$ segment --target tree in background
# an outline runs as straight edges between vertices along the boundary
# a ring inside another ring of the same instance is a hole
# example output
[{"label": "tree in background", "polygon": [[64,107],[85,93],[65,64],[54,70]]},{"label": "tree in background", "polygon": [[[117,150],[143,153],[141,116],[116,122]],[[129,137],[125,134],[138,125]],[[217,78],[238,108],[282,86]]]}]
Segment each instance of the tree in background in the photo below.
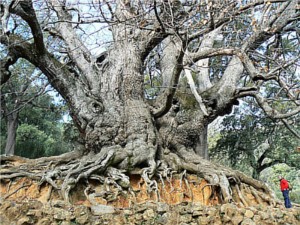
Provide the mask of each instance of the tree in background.
[{"label": "tree in background", "polygon": [[33,158],[60,154],[70,150],[70,146],[63,140],[63,127],[62,118],[65,113],[62,103],[55,102],[53,97],[47,93],[51,90],[46,79],[42,78],[32,65],[23,60],[19,60],[15,65],[10,80],[1,86],[1,151],[7,155],[16,155]]},{"label": "tree in background", "polygon": [[[69,202],[69,192],[81,180],[96,175],[104,175],[113,182],[117,182],[125,191],[129,184],[129,173],[140,174],[148,186],[149,191],[157,191],[157,186],[153,177],[168,177],[174,172],[186,171],[203,177],[212,185],[219,187],[222,202],[238,201],[238,194],[234,200],[232,193],[241,193],[245,190],[244,186],[252,186],[259,194],[253,194],[261,201],[270,202],[268,186],[238,172],[214,164],[198,156],[206,151],[206,136],[207,126],[217,118],[230,113],[234,105],[239,103],[238,99],[248,96],[253,98],[269,117],[283,120],[288,124],[287,118],[300,112],[298,91],[299,87],[294,78],[300,76],[295,71],[295,66],[299,61],[299,49],[295,48],[295,54],[287,56],[280,43],[287,38],[293,46],[300,46],[297,31],[299,19],[298,1],[229,1],[180,1],[176,0],[160,1],[153,0],[81,1],[38,0],[6,1],[2,2],[2,24],[0,42],[6,49],[8,55],[1,60],[1,81],[5,82],[10,79],[10,73],[6,70],[20,58],[24,58],[42,71],[50,83],[61,95],[69,107],[71,116],[80,133],[81,152],[77,151],[55,158],[56,162],[51,171],[31,173],[31,177],[38,179],[43,175],[53,186],[58,173],[63,182],[59,188],[65,200]],[[180,79],[184,75],[196,104],[190,109],[184,106],[183,98],[177,97]],[[150,99],[145,98],[145,76],[152,78],[160,76],[163,89]],[[282,90],[278,99],[271,98],[265,86],[271,83]],[[27,166],[30,173],[32,167],[41,168],[48,163],[44,159]],[[147,70],[148,64],[158,72],[150,75]],[[277,102],[288,102],[289,107],[277,107]],[[19,25],[26,29],[26,34],[20,32]],[[94,53],[97,47],[103,52],[99,55]],[[271,45],[267,50],[259,49],[265,45]],[[194,74],[199,85],[195,85]],[[2,179],[8,176],[3,174]]]},{"label": "tree in background", "polygon": [[22,109],[28,104],[32,103],[38,96],[45,94],[46,88],[48,84],[43,84],[41,79],[41,85],[33,85],[39,77],[38,73],[35,75],[33,74],[35,70],[33,66],[27,63],[22,62],[15,64],[13,72],[12,77],[8,82],[1,86],[1,119],[5,119],[7,134],[5,149],[5,155],[15,155],[16,135],[17,129],[19,125],[19,114]]},{"label": "tree in background", "polygon": [[[250,100],[244,103],[244,107],[236,108],[231,115],[225,117],[221,124],[217,143],[210,149],[210,152],[217,161],[221,160],[224,163],[235,169],[238,169],[250,175],[255,179],[259,179],[262,171],[277,164],[284,163],[299,170],[300,166],[299,164],[300,156],[295,150],[299,143],[299,139],[290,132],[282,122],[266,117],[262,111],[258,109],[254,102]],[[289,120],[294,123],[294,132],[299,131],[299,121],[296,117]]]}]

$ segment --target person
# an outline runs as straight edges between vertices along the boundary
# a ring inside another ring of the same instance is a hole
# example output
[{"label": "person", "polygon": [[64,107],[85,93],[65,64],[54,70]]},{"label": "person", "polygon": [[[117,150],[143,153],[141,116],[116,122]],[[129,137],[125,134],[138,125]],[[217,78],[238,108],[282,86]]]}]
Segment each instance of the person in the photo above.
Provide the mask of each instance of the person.
[{"label": "person", "polygon": [[291,208],[292,206],[292,205],[289,198],[289,185],[288,181],[281,176],[279,176],[280,184],[280,188],[282,192],[284,199],[284,203],[286,208]]}]

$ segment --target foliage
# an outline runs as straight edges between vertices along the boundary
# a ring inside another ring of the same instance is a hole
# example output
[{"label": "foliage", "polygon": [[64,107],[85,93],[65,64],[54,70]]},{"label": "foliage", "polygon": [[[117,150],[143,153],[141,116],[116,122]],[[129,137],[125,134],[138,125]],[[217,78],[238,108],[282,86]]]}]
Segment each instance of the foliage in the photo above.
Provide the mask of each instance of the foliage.
[{"label": "foliage", "polygon": [[63,101],[58,97],[54,97],[55,92],[50,88],[43,90],[45,87],[45,80],[37,70],[30,64],[22,59],[16,65],[15,63],[12,76],[8,82],[1,86],[1,104],[4,109],[1,119],[1,152],[4,153],[5,145],[7,137],[7,121],[9,115],[15,114],[18,119],[18,124],[15,154],[18,155],[30,158],[35,158],[43,156],[59,155],[64,152],[71,150],[70,143],[64,140],[63,137],[65,131],[64,127],[63,116],[66,115],[66,108]]},{"label": "foliage", "polygon": [[296,203],[300,203],[300,170],[295,168],[290,167],[285,164],[278,164],[273,167],[266,170],[262,172],[261,179],[269,184],[271,188],[275,193],[277,197],[283,200],[283,197],[281,192],[278,177],[282,176],[289,181],[288,182],[292,184],[293,188],[293,189],[290,193],[290,197],[291,201]]},{"label": "foliage", "polygon": [[58,155],[71,150],[71,145],[67,143],[63,140],[63,135],[64,131],[62,126],[58,124],[53,125],[44,131],[39,129],[37,125],[23,123],[19,127],[17,131],[17,138],[16,155],[17,155],[29,158],[36,158],[46,156]]},{"label": "foliage", "polygon": [[152,76],[147,74],[147,75],[144,76],[144,81],[145,97],[148,99],[153,99],[157,96],[160,91],[161,81],[159,77],[157,76]]},{"label": "foliage", "polygon": [[226,164],[236,169],[238,169],[258,179],[260,173],[265,169],[279,163],[284,163],[299,168],[299,154],[295,153],[295,147],[299,144],[299,140],[295,137],[291,133],[280,121],[273,120],[267,117],[255,106],[253,101],[244,102],[242,107],[236,108],[232,114],[224,118],[221,124],[222,127],[219,134],[220,136],[216,145],[211,147],[210,152],[214,160],[222,160],[222,163]]}]

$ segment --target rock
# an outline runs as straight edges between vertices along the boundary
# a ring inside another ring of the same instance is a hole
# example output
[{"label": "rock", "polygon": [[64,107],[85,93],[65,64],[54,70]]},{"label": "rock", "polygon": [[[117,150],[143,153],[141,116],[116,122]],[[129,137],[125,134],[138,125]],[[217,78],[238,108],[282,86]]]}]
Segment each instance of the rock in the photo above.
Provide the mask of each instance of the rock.
[{"label": "rock", "polygon": [[224,224],[220,221],[222,220],[217,220],[215,219],[213,223],[213,225],[222,225]]},{"label": "rock", "polygon": [[252,220],[249,218],[245,218],[241,224],[242,225],[256,225],[256,223]]},{"label": "rock", "polygon": [[33,224],[31,223],[30,222],[30,218],[28,217],[22,217],[22,218],[18,220],[17,225],[22,225]]},{"label": "rock", "polygon": [[6,202],[3,202],[1,206],[1,210],[5,211],[6,210],[12,206],[13,206],[13,203],[9,201],[4,201]]},{"label": "rock", "polygon": [[235,205],[231,204],[227,203],[229,204],[226,204],[222,205],[220,209],[221,213],[226,215],[227,216],[231,218],[234,216],[237,211],[237,207]]},{"label": "rock", "polygon": [[76,218],[76,223],[79,224],[88,224],[86,223],[90,220],[89,219],[88,215],[84,215],[86,216],[83,216]]},{"label": "rock", "polygon": [[0,214],[0,224],[9,224],[9,219],[5,216]]},{"label": "rock", "polygon": [[262,220],[260,216],[258,215],[254,215],[253,220],[255,223],[258,223]]},{"label": "rock", "polygon": [[136,214],[135,215],[135,219],[138,221],[143,219],[143,215],[139,213],[138,213]]},{"label": "rock", "polygon": [[169,211],[169,207],[170,208],[168,204],[164,203],[159,203],[161,202],[157,203],[157,212],[161,214],[166,212]]},{"label": "rock", "polygon": [[79,206],[75,207],[74,211],[74,215],[77,217],[79,217],[83,215],[89,214],[90,212],[86,206],[80,205],[82,206]]},{"label": "rock", "polygon": [[254,213],[250,210],[246,210],[246,211],[244,215],[246,217],[251,219],[252,217],[253,219]]},{"label": "rock", "polygon": [[263,211],[259,211],[258,214],[261,218],[263,220],[268,220],[270,216],[269,215],[269,214]]},{"label": "rock", "polygon": [[217,213],[217,209],[215,208],[207,208],[205,211],[207,215],[211,216],[215,216]]},{"label": "rock", "polygon": [[203,212],[201,211],[193,211],[192,216],[195,217],[203,215]]},{"label": "rock", "polygon": [[6,201],[0,204],[0,225],[28,225],[32,224],[41,225],[69,225],[73,224],[92,225],[103,225],[107,224],[118,225],[126,224],[131,225],[138,225],[143,224],[148,225],[152,224],[163,225],[171,225],[175,224],[182,225],[221,225],[225,224],[240,225],[256,225],[254,224],[275,225],[280,224],[293,225],[300,224],[300,208],[296,207],[289,209],[285,209],[275,208],[271,206],[265,207],[258,206],[256,207],[239,208],[234,204],[227,204],[220,206],[206,206],[199,204],[187,204],[169,205],[165,203],[148,203],[137,204],[128,208],[116,208],[101,204],[93,205],[91,211],[89,207],[82,205],[63,205],[64,201],[58,201],[44,204],[41,208],[37,208],[41,205],[37,202],[28,201],[23,205],[18,203]]},{"label": "rock", "polygon": [[231,221],[233,224],[234,225],[238,225],[242,222],[244,217],[241,215],[235,215],[231,220]]},{"label": "rock", "polygon": [[93,215],[97,215],[110,214],[115,213],[115,208],[113,206],[101,205],[92,205],[91,207],[91,211]]},{"label": "rock", "polygon": [[64,221],[59,225],[72,225],[72,223],[68,221]]},{"label": "rock", "polygon": [[195,203],[197,204],[193,204],[191,207],[191,210],[192,214],[195,218],[195,216],[200,216],[204,214],[204,209],[203,205],[199,204]]},{"label": "rock", "polygon": [[189,205],[183,206],[180,205],[179,207],[178,205],[178,209],[179,213],[183,215],[188,213],[192,213],[192,209]]},{"label": "rock", "polygon": [[226,223],[231,221],[231,218],[233,218],[226,215],[222,217],[222,222]]},{"label": "rock", "polygon": [[191,210],[194,212],[195,211],[203,211],[204,207],[202,204],[196,203],[191,206]]},{"label": "rock", "polygon": [[135,206],[134,209],[135,209],[135,213],[142,213],[143,212],[148,208],[144,205],[138,205],[140,206]]},{"label": "rock", "polygon": [[53,218],[55,218],[57,220],[65,220],[67,217],[64,211],[62,210],[55,210],[55,214],[54,212]]},{"label": "rock", "polygon": [[190,214],[184,214],[186,215],[181,215],[180,218],[180,222],[186,223],[190,223],[192,220],[192,215]]},{"label": "rock", "polygon": [[46,218],[48,217],[44,218],[43,218],[37,222],[37,225],[50,225],[51,223],[51,222],[50,218]]},{"label": "rock", "polygon": [[131,210],[126,209],[126,210],[123,211],[123,214],[126,215],[133,215],[133,211]]},{"label": "rock", "polygon": [[143,219],[145,220],[149,220],[155,217],[155,214],[153,209],[147,209],[143,214]]},{"label": "rock", "polygon": [[166,224],[168,220],[165,216],[161,215],[158,215],[156,221],[157,224]]},{"label": "rock", "polygon": [[34,216],[39,218],[42,217],[42,211],[40,210],[34,209],[32,209],[28,211],[26,215],[29,216]]},{"label": "rock", "polygon": [[198,224],[201,225],[205,225],[209,224],[210,220],[208,217],[199,217],[198,220]]},{"label": "rock", "polygon": [[64,208],[68,205],[67,204],[65,201],[61,200],[54,200],[51,202],[51,206],[53,207],[57,207]]},{"label": "rock", "polygon": [[272,216],[275,218],[283,218],[284,214],[283,213],[280,209],[276,209],[272,212]]}]

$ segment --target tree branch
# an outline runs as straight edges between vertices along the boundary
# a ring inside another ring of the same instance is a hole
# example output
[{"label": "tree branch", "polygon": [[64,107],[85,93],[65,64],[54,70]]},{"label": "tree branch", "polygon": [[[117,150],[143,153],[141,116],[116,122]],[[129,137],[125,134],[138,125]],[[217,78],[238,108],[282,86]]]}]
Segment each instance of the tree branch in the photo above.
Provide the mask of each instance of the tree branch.
[{"label": "tree branch", "polygon": [[276,119],[284,119],[295,115],[299,113],[300,113],[300,106],[295,108],[295,109],[288,111],[290,112],[285,113],[281,113],[275,109],[270,106],[267,101],[263,96],[258,93],[256,93],[253,95],[260,106],[269,117]]},{"label": "tree branch", "polygon": [[9,67],[15,63],[18,59],[17,55],[15,54],[10,54],[4,58],[0,60],[0,85],[2,85],[8,81],[11,75],[11,72],[9,71]]},{"label": "tree branch", "polygon": [[281,121],[283,122],[286,127],[296,138],[300,139],[300,135],[296,130],[292,128],[286,119],[282,119]]},{"label": "tree branch", "polygon": [[73,74],[69,72],[65,65],[61,63],[56,59],[50,53],[46,52],[42,55],[39,54],[36,49],[35,44],[32,44],[24,40],[19,36],[14,34],[10,34],[9,36],[5,35],[0,35],[0,43],[8,47],[9,51],[16,54],[20,57],[24,58],[37,67],[48,77],[49,81],[54,88],[59,91],[63,98],[67,101],[71,99],[70,96],[74,95],[79,87],[79,83],[74,81]]},{"label": "tree branch", "polygon": [[176,91],[180,75],[183,69],[183,63],[184,51],[184,47],[182,47],[179,49],[179,53],[176,59],[176,63],[175,66],[172,71],[172,77],[169,85],[163,97],[165,102],[162,107],[154,112],[153,113],[154,117],[157,118],[161,117],[167,113],[170,109],[172,105],[172,101]]},{"label": "tree branch", "polygon": [[27,22],[31,29],[33,36],[35,44],[36,49],[39,54],[43,54],[46,53],[46,50],[43,39],[43,34],[41,28],[37,19],[35,11],[33,7],[32,2],[31,0],[27,0],[23,1],[18,1],[10,7],[10,12],[19,16]]},{"label": "tree branch", "polygon": [[[86,78],[88,82],[88,86],[89,86],[93,89],[98,87],[99,82],[96,81],[99,79],[99,74],[97,75],[95,71],[91,65],[93,62],[91,54],[82,41],[78,37],[75,31],[70,23],[66,22],[57,23],[56,29],[59,31],[61,38],[63,38],[69,49],[68,53],[72,60],[79,69],[81,74]],[[65,21],[72,20],[72,16],[68,12],[64,4],[57,0],[51,0],[50,2],[58,17],[61,21]],[[96,71],[99,72],[101,71]]]},{"label": "tree branch", "polygon": [[184,70],[185,72],[185,76],[187,77],[188,81],[188,83],[194,96],[199,104],[201,110],[205,116],[208,116],[208,113],[206,107],[203,102],[201,97],[198,93],[196,89],[196,87],[191,73],[190,69],[186,69]]}]

